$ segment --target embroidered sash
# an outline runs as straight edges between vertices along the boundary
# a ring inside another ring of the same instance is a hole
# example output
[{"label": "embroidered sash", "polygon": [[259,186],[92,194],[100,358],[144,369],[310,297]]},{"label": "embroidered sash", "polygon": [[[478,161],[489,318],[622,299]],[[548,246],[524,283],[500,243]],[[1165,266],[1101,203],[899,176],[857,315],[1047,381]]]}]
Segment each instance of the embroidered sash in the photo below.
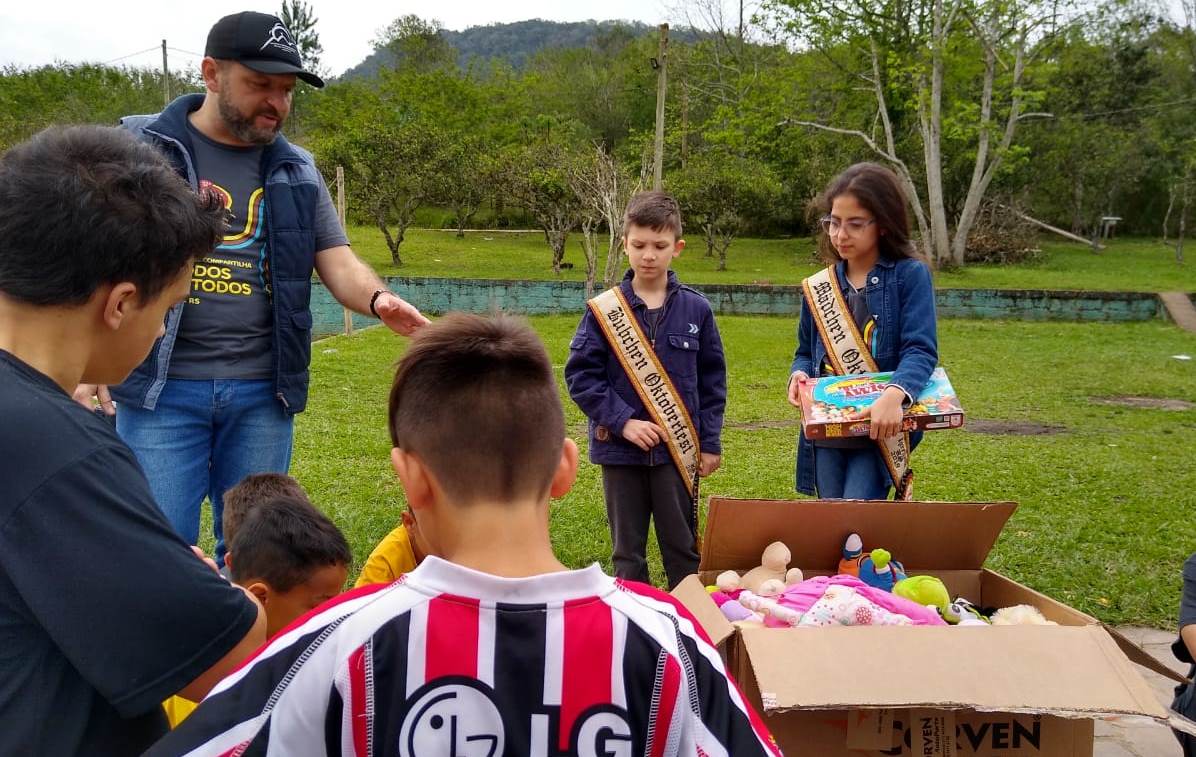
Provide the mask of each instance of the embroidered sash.
[{"label": "embroidered sash", "polygon": [[[802,285],[804,295],[815,325],[827,350],[828,360],[837,376],[878,371],[878,367],[848,308],[833,265],[803,280]],[[913,472],[909,468],[909,434],[904,432],[892,437],[875,441],[895,485],[895,499],[911,500]]]},{"label": "embroidered sash", "polygon": [[620,288],[615,287],[596,296],[587,303],[611,348],[654,422],[665,431],[669,453],[687,488],[695,507],[694,524],[697,529],[697,513],[700,449],[697,431],[682,398],[645,335]]}]

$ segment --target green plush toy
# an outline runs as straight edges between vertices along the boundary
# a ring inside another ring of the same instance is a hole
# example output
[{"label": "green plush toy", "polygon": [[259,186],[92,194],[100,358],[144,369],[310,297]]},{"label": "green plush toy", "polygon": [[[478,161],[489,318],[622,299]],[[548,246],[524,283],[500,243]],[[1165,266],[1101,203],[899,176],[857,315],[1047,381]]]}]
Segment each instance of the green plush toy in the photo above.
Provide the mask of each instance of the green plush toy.
[{"label": "green plush toy", "polygon": [[934,607],[939,610],[940,614],[945,616],[951,601],[948,590],[939,578],[927,575],[919,575],[906,578],[897,582],[892,589],[892,593],[915,602],[921,605]]}]

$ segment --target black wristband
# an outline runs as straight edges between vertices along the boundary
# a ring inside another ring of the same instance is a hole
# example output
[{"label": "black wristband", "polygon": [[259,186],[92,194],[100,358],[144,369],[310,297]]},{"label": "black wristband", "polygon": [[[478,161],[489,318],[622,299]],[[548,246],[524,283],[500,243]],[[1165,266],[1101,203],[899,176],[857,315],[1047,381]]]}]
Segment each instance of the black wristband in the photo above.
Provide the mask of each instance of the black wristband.
[{"label": "black wristband", "polygon": [[381,318],[376,309],[376,304],[378,297],[385,293],[390,293],[388,289],[379,289],[372,293],[369,305],[369,309],[373,316],[380,319]]}]

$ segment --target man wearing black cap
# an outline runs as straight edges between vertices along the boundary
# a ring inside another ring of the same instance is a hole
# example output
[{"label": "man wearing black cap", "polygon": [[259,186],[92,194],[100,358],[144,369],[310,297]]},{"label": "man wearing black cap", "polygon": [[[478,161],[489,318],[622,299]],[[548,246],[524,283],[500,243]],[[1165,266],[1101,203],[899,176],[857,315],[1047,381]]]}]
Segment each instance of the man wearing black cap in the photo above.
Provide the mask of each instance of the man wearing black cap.
[{"label": "man wearing black cap", "polygon": [[[169,521],[190,544],[198,541],[200,505],[206,496],[212,502],[217,562],[224,556],[221,522],[223,492],[249,474],[287,471],[290,463],[294,415],[304,410],[308,394],[311,330],[310,293],[313,268],[336,299],[352,310],[380,318],[390,329],[407,336],[427,321],[418,310],[387,290],[380,278],[351,251],[324,182],[309,153],[289,143],[279,132],[289,114],[296,78],[321,88],[324,81],[303,67],[293,36],[276,16],[245,11],[222,18],[210,30],[201,69],[207,94],[181,96],[158,115],[125,117],[121,125],[161,149],[196,191],[215,193],[228,209],[229,227],[221,245],[195,265],[190,297],[167,315],[166,332],[144,363],[110,394],[120,405],[116,420],[119,433],[134,450]],[[94,394],[109,414],[113,408],[103,387],[80,387],[77,397],[86,402]]]}]

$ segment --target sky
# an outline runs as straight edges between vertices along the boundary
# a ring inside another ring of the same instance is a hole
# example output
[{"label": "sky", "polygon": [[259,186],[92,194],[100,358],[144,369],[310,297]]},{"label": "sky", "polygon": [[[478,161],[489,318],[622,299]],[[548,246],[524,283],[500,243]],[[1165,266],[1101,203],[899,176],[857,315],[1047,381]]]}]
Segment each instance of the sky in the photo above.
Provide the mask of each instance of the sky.
[{"label": "sky", "polygon": [[[0,65],[33,66],[56,62],[105,62],[150,49],[116,62],[155,67],[161,65],[161,40],[166,38],[171,69],[198,64],[210,26],[223,15],[244,10],[278,13],[282,1],[242,0],[210,0],[200,3],[59,0],[51,5],[21,0],[1,0],[0,5]],[[357,64],[373,50],[370,44],[376,32],[398,16],[413,13],[426,19],[438,19],[446,29],[459,30],[472,26],[539,18],[562,21],[623,19],[655,24],[669,20],[661,0],[530,0],[405,0],[395,3],[361,0],[308,0],[318,19],[317,27],[324,50],[323,63],[334,76]]]}]

